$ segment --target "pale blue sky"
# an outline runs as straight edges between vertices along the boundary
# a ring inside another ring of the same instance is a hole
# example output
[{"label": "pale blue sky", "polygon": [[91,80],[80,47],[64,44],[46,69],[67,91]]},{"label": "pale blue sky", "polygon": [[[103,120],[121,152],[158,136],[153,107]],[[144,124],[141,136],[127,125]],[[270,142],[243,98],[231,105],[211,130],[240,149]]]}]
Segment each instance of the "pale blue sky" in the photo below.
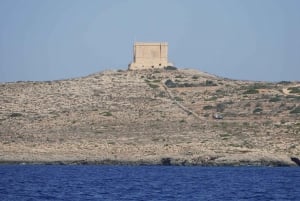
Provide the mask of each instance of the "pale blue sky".
[{"label": "pale blue sky", "polygon": [[283,80],[300,80],[300,0],[148,0],[0,0],[0,82],[24,80],[50,80],[83,76],[108,69],[126,69],[132,58],[132,48],[134,41],[156,42],[165,41],[169,43],[169,60],[181,68],[192,68],[230,78],[252,80],[278,81]]}]

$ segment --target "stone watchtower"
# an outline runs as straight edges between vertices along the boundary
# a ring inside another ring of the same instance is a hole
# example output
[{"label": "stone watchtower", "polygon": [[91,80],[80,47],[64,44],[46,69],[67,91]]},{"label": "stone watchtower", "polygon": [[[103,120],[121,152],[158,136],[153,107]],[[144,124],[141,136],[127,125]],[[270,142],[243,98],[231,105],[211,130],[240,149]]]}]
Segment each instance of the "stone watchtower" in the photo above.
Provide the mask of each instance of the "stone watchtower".
[{"label": "stone watchtower", "polygon": [[129,70],[151,69],[154,68],[163,68],[168,66],[172,66],[172,64],[168,62],[168,44],[165,42],[155,43],[151,43],[137,42],[134,44],[133,57],[133,61],[129,66]]}]

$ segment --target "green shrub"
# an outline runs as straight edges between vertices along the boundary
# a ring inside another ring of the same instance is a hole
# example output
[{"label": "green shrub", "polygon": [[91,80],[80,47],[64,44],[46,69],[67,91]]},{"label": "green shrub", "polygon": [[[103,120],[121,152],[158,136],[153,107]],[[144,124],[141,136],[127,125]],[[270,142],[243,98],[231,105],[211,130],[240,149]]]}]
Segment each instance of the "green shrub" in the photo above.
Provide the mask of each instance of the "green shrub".
[{"label": "green shrub", "polygon": [[247,90],[242,94],[256,94],[260,92],[258,90],[254,88],[251,88]]},{"label": "green shrub", "polygon": [[214,101],[218,99],[218,97],[217,96],[214,96],[210,97],[204,100],[207,101]]},{"label": "green shrub", "polygon": [[246,90],[247,91],[243,94],[252,94],[259,93],[258,89],[264,89],[272,87],[272,85],[264,83],[254,83],[256,84],[242,86],[241,88],[242,90]]},{"label": "green shrub", "polygon": [[182,83],[177,83],[180,81],[176,80],[175,81],[175,82],[169,79],[165,82],[165,85],[169,88],[185,87],[194,87],[203,86],[203,84],[197,83],[199,84],[195,83],[186,83],[188,82]]},{"label": "green shrub", "polygon": [[177,101],[183,101],[183,99],[179,97],[178,98],[177,96],[173,98]]},{"label": "green shrub", "polygon": [[228,101],[224,103],[227,104],[229,104],[230,105],[235,103],[231,100]]},{"label": "green shrub", "polygon": [[290,92],[291,93],[300,93],[300,87],[289,87],[288,89]]},{"label": "green shrub", "polygon": [[112,116],[112,113],[108,111],[100,113],[104,116]]},{"label": "green shrub", "polygon": [[220,137],[225,138],[230,137],[230,134],[226,133],[222,134],[220,134]]},{"label": "green shrub", "polygon": [[148,82],[149,87],[153,88],[154,89],[158,88],[159,86],[155,84],[149,83]]},{"label": "green shrub", "polygon": [[269,102],[276,102],[281,101],[281,98],[278,96],[274,97],[273,97],[269,99]]},{"label": "green shrub", "polygon": [[270,85],[266,83],[256,83],[252,86],[250,86],[254,89],[265,89],[270,88]]},{"label": "green shrub", "polygon": [[217,89],[216,92],[216,94],[224,95],[225,93],[223,90],[219,89]]},{"label": "green shrub", "polygon": [[175,78],[184,78],[184,76],[180,75],[176,75]]},{"label": "green shrub", "polygon": [[245,104],[244,107],[250,107],[251,105],[251,103],[249,102]]},{"label": "green shrub", "polygon": [[217,111],[218,112],[224,112],[225,108],[226,107],[224,103],[219,103],[219,105],[218,103],[216,107]]},{"label": "green shrub", "polygon": [[253,114],[259,113],[263,111],[263,109],[261,108],[256,108],[253,110]]},{"label": "green shrub", "polygon": [[161,98],[166,97],[167,97],[166,93],[163,91],[161,91],[158,95],[158,97],[163,97]]},{"label": "green shrub", "polygon": [[205,85],[206,86],[219,86],[211,80],[206,80]]},{"label": "green shrub", "polygon": [[277,83],[279,84],[283,84],[284,85],[291,84],[291,82],[289,81],[281,81]]},{"label": "green shrub", "polygon": [[296,99],[298,97],[295,95],[287,95],[286,98],[289,99]]},{"label": "green shrub", "polygon": [[168,66],[163,69],[167,70],[177,70],[177,68],[173,66]]},{"label": "green shrub", "polygon": [[211,114],[208,113],[204,114],[204,117],[209,117],[210,115]]},{"label": "green shrub", "polygon": [[165,82],[165,85],[169,88],[173,88],[177,87],[178,84],[169,79]]},{"label": "green shrub", "polygon": [[20,113],[13,113],[9,116],[12,117],[19,117],[24,116]]},{"label": "green shrub", "polygon": [[214,108],[214,107],[210,105],[207,105],[203,107],[203,110],[209,110]]},{"label": "green shrub", "polygon": [[297,107],[290,111],[290,114],[299,114],[300,112],[300,106]]},{"label": "green shrub", "polygon": [[182,83],[184,84],[179,84],[179,87],[192,87],[197,86],[191,83]]},{"label": "green shrub", "polygon": [[199,76],[198,75],[194,75],[193,74],[192,79],[196,79],[195,80],[199,78]]}]

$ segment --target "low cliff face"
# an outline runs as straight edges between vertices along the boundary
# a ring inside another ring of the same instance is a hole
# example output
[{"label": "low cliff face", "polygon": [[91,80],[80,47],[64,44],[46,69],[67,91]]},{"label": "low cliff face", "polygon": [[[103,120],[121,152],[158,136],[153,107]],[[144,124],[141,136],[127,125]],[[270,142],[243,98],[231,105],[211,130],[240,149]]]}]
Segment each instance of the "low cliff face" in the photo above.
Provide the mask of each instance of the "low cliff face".
[{"label": "low cliff face", "polygon": [[275,83],[242,81],[226,79],[193,70],[150,70],[146,71],[108,71],[81,78],[65,80],[41,82],[28,82],[6,83],[0,84],[0,161],[44,162],[61,161],[84,161],[98,163],[104,163],[108,161],[129,161],[133,163],[219,165],[253,164],[274,165],[291,165],[295,164],[289,157],[300,157],[300,82],[283,82]]}]

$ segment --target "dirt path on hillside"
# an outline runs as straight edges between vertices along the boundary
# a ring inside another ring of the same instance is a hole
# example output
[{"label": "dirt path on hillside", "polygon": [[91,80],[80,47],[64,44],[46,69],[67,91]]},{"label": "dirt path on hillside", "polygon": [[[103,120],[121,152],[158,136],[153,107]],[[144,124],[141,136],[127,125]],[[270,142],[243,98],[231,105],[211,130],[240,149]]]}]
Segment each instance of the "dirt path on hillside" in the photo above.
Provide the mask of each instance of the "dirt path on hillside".
[{"label": "dirt path on hillside", "polygon": [[[291,93],[289,92],[291,91],[287,88],[283,88],[282,91],[285,95],[289,95],[300,96],[299,94]],[[291,86],[294,87],[300,87],[300,85],[294,85],[296,86]],[[289,89],[291,87],[290,85]]]},{"label": "dirt path on hillside", "polygon": [[173,94],[172,93],[165,84],[165,80],[164,79],[161,83],[161,84],[165,91],[168,95],[170,99],[174,101],[174,103],[178,105],[181,109],[189,114],[191,114],[196,118],[200,120],[203,120],[203,118],[202,118],[195,112],[181,104],[180,102],[175,99]]}]

